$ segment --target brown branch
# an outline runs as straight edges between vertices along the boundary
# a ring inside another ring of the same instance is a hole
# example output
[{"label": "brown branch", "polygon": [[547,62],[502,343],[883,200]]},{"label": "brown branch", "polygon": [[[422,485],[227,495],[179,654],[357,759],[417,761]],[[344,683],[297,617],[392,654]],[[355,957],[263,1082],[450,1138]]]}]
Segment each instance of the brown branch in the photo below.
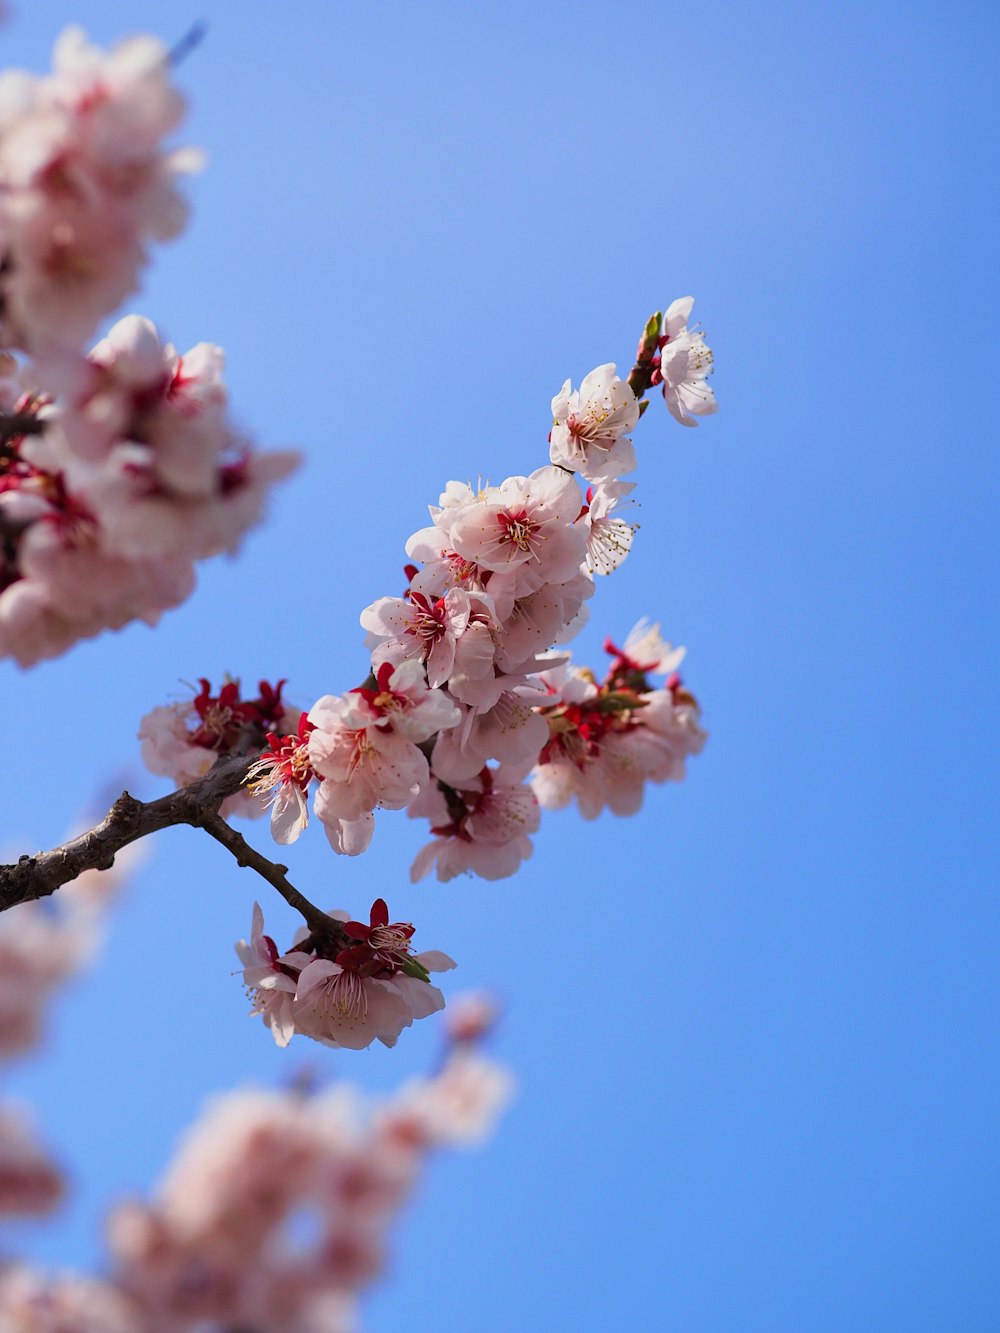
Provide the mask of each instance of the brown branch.
[{"label": "brown branch", "polygon": [[92,829],[53,849],[30,856],[23,856],[14,864],[0,865],[0,912],[21,903],[43,898],[88,870],[111,869],[116,854],[130,843],[173,825],[202,826],[206,819],[216,815],[222,802],[240,789],[257,754],[220,758],[204,777],[168,795],[147,803],[135,799],[126,791],[117,799],[106,817]]},{"label": "brown branch", "polygon": [[242,834],[232,829],[222,817],[216,813],[205,816],[200,822],[201,827],[231,852],[240,867],[254,869],[278,891],[292,907],[301,914],[316,936],[321,937],[340,936],[340,924],[305,898],[286,878],[287,866],[270,861],[248,844]]},{"label": "brown branch", "polygon": [[33,413],[0,412],[0,444],[23,436],[42,434],[46,428],[46,420]]}]

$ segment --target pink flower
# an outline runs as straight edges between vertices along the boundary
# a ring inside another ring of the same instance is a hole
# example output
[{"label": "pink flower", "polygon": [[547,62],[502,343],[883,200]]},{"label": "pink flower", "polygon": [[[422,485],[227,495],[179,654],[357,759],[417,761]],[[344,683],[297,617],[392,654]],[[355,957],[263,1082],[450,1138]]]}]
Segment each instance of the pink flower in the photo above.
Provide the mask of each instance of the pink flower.
[{"label": "pink flower", "polygon": [[451,589],[442,597],[432,600],[417,591],[405,599],[382,597],[361,613],[361,624],[370,634],[370,646],[387,645],[398,646],[404,657],[413,657],[426,664],[428,684],[434,688],[446,683],[454,666],[456,645],[468,626],[473,609],[469,594],[460,589]]},{"label": "pink flower", "polygon": [[[394,1046],[401,1031],[412,1022],[444,1008],[444,998],[440,990],[421,977],[397,971],[388,976],[369,976],[333,961],[320,958],[309,963],[300,974],[295,1000],[296,1030],[326,1044],[362,1050],[377,1039],[388,1048]],[[445,955],[436,951],[412,956],[414,962],[427,971],[447,970],[456,964]]]},{"label": "pink flower", "polygon": [[542,467],[528,477],[511,477],[495,490],[488,492],[488,500],[463,510],[451,527],[451,538],[456,552],[490,571],[515,573],[515,595],[523,596],[536,591],[547,583],[563,583],[577,572],[585,554],[585,535],[574,526],[580,511],[580,491],[575,479],[558,467]]},{"label": "pink flower", "polygon": [[119,320],[80,367],[74,367],[65,384],[66,408],[55,409],[49,431],[53,446],[68,453],[68,473],[74,487],[101,525],[106,546],[116,554],[134,559],[182,553],[191,561],[236,548],[244,532],[259,519],[268,487],[294,469],[298,457],[285,451],[258,455],[232,427],[226,413],[227,395],[222,379],[223,349],[202,342],[181,357],[170,344],[162,343],[152,322],[137,315]]},{"label": "pink flower", "polygon": [[587,531],[587,546],[586,561],[588,569],[593,573],[608,574],[618,568],[630,551],[638,525],[611,516],[621,499],[634,490],[634,484],[617,481],[605,481],[589,488],[587,494],[587,508],[581,516]]},{"label": "pink flower", "polygon": [[199,166],[198,154],[163,150],[162,140],[176,128],[185,107],[180,93],[170,85],[170,64],[165,46],[150,37],[130,38],[106,54],[88,43],[80,28],[67,29],[55,44],[53,75],[42,80],[14,70],[0,77],[0,106],[5,111],[0,139],[0,184],[8,265],[3,280],[3,334],[5,342],[34,350],[54,345],[75,346],[137,285],[149,241],[175,236],[184,224],[186,208],[176,188],[176,177]]},{"label": "pink flower", "polygon": [[132,1302],[110,1283],[70,1274],[48,1277],[16,1262],[0,1272],[0,1327],[16,1333],[73,1333],[77,1330],[93,1330],[102,1333],[145,1333],[147,1327]]},{"label": "pink flower", "polygon": [[626,641],[630,648],[654,659],[641,663],[609,642],[605,645],[614,658],[605,680],[598,688],[590,672],[567,673],[562,681],[551,674],[547,680],[554,699],[541,710],[548,722],[550,737],[530,782],[543,808],[561,808],[575,799],[584,818],[593,819],[606,807],[620,815],[634,814],[641,806],[646,783],[679,780],[684,776],[686,757],[699,753],[705,741],[695,698],[682,688],[679,676],[671,676],[664,691],[651,689],[644,673],[674,664],[680,657],[659,635],[659,627],[640,623]]},{"label": "pink flower", "polygon": [[451,1002],[446,1023],[449,1036],[453,1042],[461,1045],[479,1042],[493,1031],[499,1021],[500,1007],[495,998],[487,994],[470,992],[461,995]]},{"label": "pink flower", "polygon": [[243,965],[243,980],[252,1001],[252,1013],[259,1013],[271,1031],[279,1048],[287,1046],[295,1030],[293,1003],[299,971],[309,962],[309,954],[293,952],[281,959],[273,939],[263,933],[263,912],[256,902],[253,909],[251,939],[249,945],[244,939],[236,943],[236,951]]},{"label": "pink flower", "polygon": [[408,804],[426,782],[429,770],[426,758],[413,742],[397,732],[380,716],[374,716],[363,697],[350,694],[337,698],[325,695],[312,708],[307,717],[314,727],[308,737],[310,763],[322,780],[314,802],[315,815],[323,822],[333,849],[352,855],[364,850],[371,836],[372,812],[377,806],[396,810]]},{"label": "pink flower", "polygon": [[440,689],[429,688],[424,669],[420,662],[410,658],[396,665],[387,660],[377,668],[375,687],[358,686],[352,693],[360,698],[372,723],[381,727],[390,724],[394,732],[418,744],[458,724],[461,714],[455,703]]},{"label": "pink flower", "polygon": [[272,838],[281,845],[295,842],[308,823],[308,787],[316,775],[309,757],[308,737],[313,728],[306,714],[301,713],[296,734],[281,736],[269,731],[267,738],[269,748],[250,769],[247,776],[248,789],[256,796],[270,794]]},{"label": "pink flower", "polygon": [[552,401],[553,425],[550,437],[550,456],[552,463],[580,473],[591,481],[610,480],[635,469],[636,463],[635,453],[628,433],[639,421],[639,404],[630,386],[617,377],[614,364],[606,364],[592,371],[584,378],[578,391],[571,391],[571,381],[567,378],[560,392]]},{"label": "pink flower", "polygon": [[498,1116],[509,1103],[513,1093],[513,1081],[507,1072],[464,1044],[452,1052],[437,1078],[413,1084],[404,1091],[400,1106],[416,1118],[430,1143],[441,1145],[470,1145],[483,1142],[492,1133]]},{"label": "pink flower", "polygon": [[660,368],[664,398],[671,413],[681,425],[697,426],[695,417],[715,413],[719,409],[713,391],[707,380],[713,369],[713,356],[700,331],[687,325],[695,299],[687,296],[674,301],[667,310],[664,321],[664,335],[661,339]]},{"label": "pink flower", "polygon": [[540,819],[538,802],[531,788],[521,783],[519,773],[485,768],[474,778],[464,781],[459,789],[440,782],[429,788],[409,807],[410,817],[429,817],[435,839],[420,851],[411,866],[410,879],[416,883],[435,868],[438,881],[446,882],[467,871],[491,881],[509,876],[533,853],[529,835],[537,831]]}]

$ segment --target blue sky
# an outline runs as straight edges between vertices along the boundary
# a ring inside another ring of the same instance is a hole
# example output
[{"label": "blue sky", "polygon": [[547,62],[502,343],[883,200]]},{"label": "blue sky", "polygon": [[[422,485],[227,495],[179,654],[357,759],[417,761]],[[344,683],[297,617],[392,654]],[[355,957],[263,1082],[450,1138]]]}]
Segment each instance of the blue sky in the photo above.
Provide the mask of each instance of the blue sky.
[{"label": "blue sky", "polygon": [[[408,885],[406,871],[421,834],[402,817],[382,816],[373,849],[357,861],[334,860],[318,832],[291,849],[292,875],[314,899],[360,910],[378,893],[461,963],[454,985],[494,986],[508,1002],[499,1051],[518,1073],[520,1098],[488,1151],[440,1162],[400,1233],[392,1274],[368,1306],[371,1330],[419,1319],[446,1333],[635,1328],[675,1333],[990,1333],[996,1329],[998,890],[995,826],[996,172],[995,7],[986,3],[652,4],[270,4],[207,0],[190,13],[159,0],[52,1],[18,8],[2,39],[5,61],[42,69],[56,31],[81,17],[102,42],[140,28],[174,39],[203,16],[210,35],[179,73],[193,103],[186,140],[206,146],[211,166],[193,185],[194,225],[160,255],[136,310],[149,314],[182,349],[204,338],[225,346],[235,410],[261,442],[301,445],[309,459],[238,560],[206,566],[196,597],[153,632],[137,626],[27,673],[3,666],[9,712],[6,841],[49,846],[110,772],[134,764],[137,719],[198,674],[287,675],[299,700],[352,687],[366,671],[358,610],[399,585],[403,545],[446,480],[526,472],[545,461],[551,394],[603,361],[627,363],[649,310],[692,292],[716,358],[720,414],[692,432],[651,409],[636,435],[641,529],[631,560],[597,596],[576,655],[597,662],[601,640],[651,613],[689,652],[686,669],[712,737],[683,786],[653,790],[637,819],[585,824],[571,813],[547,817],[532,861],[511,881]],[[13,1087],[38,1101],[47,1133],[75,1164],[77,1193],[62,1224],[15,1238],[47,1263],[87,1263],[105,1199],[149,1184],[205,1093],[243,1081],[281,1081],[305,1063],[378,1090],[428,1065],[438,1036],[429,1022],[390,1052],[277,1051],[246,1014],[230,951],[260,890],[194,831],[170,830],[119,916],[102,969],[75,988],[58,1014],[48,1059],[16,1071]],[[278,931],[292,917],[263,900]]]}]

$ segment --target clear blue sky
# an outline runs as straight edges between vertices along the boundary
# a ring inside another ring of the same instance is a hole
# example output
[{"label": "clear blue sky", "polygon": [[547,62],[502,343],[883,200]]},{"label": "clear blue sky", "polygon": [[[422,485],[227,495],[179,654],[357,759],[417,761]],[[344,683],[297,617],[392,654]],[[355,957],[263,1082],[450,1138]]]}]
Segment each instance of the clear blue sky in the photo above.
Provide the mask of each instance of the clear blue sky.
[{"label": "clear blue sky", "polygon": [[[331,857],[318,831],[291,850],[293,876],[319,901],[361,910],[377,892],[462,965],[453,985],[495,985],[510,1005],[500,1050],[518,1072],[520,1100],[486,1153],[443,1161],[400,1233],[393,1274],[369,1306],[370,1329],[426,1324],[443,1333],[599,1333],[626,1327],[665,1333],[992,1333],[999,1327],[997,1036],[996,681],[997,7],[984,2],[538,4],[266,3],[28,0],[1,38],[5,60],[41,68],[58,28],[81,17],[102,41],[141,27],[174,39],[201,16],[211,33],[179,75],[194,104],[188,137],[211,153],[186,238],[164,250],[139,303],[182,348],[205,338],[225,345],[236,410],[262,442],[301,444],[310,459],[239,560],[206,568],[197,597],[153,633],[136,626],[26,675],[6,664],[7,834],[32,849],[58,840],[79,801],[134,757],[138,717],[198,674],[288,675],[300,700],[351,687],[365,672],[358,610],[399,585],[403,543],[447,479],[527,472],[544,461],[549,399],[565,378],[629,355],[648,311],[691,292],[715,353],[721,413],[694,432],[651,410],[637,434],[642,527],[633,557],[596,598],[581,657],[649,612],[689,651],[686,676],[703,702],[712,740],[683,787],[653,790],[640,818],[585,825],[573,813],[547,817],[533,861],[512,881],[407,885],[418,828],[383,815],[371,853],[351,864]],[[47,1262],[85,1262],[104,1198],[149,1183],[204,1093],[245,1080],[279,1081],[303,1063],[384,1088],[429,1062],[437,1037],[429,1022],[390,1052],[277,1051],[245,1014],[230,943],[246,931],[257,886],[193,831],[171,830],[120,916],[102,971],[78,986],[59,1013],[48,1064],[26,1065],[12,1083],[43,1106],[46,1132],[77,1165],[77,1194],[63,1225],[24,1242]]]}]

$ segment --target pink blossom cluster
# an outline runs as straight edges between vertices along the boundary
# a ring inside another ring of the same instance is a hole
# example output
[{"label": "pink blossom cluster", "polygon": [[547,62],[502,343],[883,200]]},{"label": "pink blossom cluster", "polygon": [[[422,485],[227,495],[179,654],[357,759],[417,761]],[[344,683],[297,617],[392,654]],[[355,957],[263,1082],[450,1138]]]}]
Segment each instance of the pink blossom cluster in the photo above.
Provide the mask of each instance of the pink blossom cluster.
[{"label": "pink blossom cluster", "polygon": [[134,37],[103,53],[74,27],[56,42],[53,73],[43,78],[18,70],[0,74],[0,346],[11,350],[0,355],[0,654],[26,666],[63,652],[79,640],[139,619],[151,625],[194,590],[196,561],[236,549],[245,532],[260,519],[268,489],[294,469],[298,457],[290,451],[258,452],[229,420],[221,348],[202,342],[181,356],[140,316],[121,318],[88,354],[83,349],[101,321],[135,290],[150,241],[175,236],[187,217],[177,178],[198,165],[198,154],[163,147],[183,115],[184,100],[171,83],[168,51],[153,37]]},{"label": "pink blossom cluster", "polygon": [[347,1084],[317,1093],[240,1090],[215,1100],[185,1138],[152,1204],[124,1203],[112,1214],[109,1230],[116,1288],[130,1301],[138,1329],[175,1333],[252,1327],[260,1333],[335,1333],[356,1328],[356,1298],[380,1274],[385,1262],[387,1232],[412,1192],[429,1154],[436,1148],[471,1145],[485,1139],[511,1094],[509,1075],[466,1042],[454,1047],[438,1073],[407,1085],[386,1101],[368,1106]]},{"label": "pink blossom cluster", "polygon": [[[550,734],[530,781],[541,806],[555,810],[575,801],[583,817],[591,820],[606,808],[619,815],[633,815],[641,807],[646,783],[682,780],[687,757],[699,753],[707,736],[700,727],[698,702],[684,687],[676,671],[685,653],[662,640],[658,628],[641,621],[625,640],[624,649],[605,643],[614,660],[600,685],[590,670],[562,663],[544,674],[551,698],[542,712]],[[647,679],[650,674],[668,675],[665,688],[653,688]]]},{"label": "pink blossom cluster", "polygon": [[348,920],[346,913],[329,912],[330,928],[320,932],[300,929],[292,950],[280,955],[274,940],[263,932],[263,914],[258,904],[254,905],[250,941],[239,941],[236,947],[243,969],[243,979],[255,1014],[260,1014],[279,1046],[286,1046],[296,1031],[330,1046],[363,1049],[377,1039],[388,1048],[394,1046],[403,1028],[444,1008],[444,996],[430,981],[429,974],[454,968],[454,960],[437,950],[414,954],[409,945],[415,929],[411,923],[390,922],[387,904],[379,898],[372,905],[369,923]]},{"label": "pink blossom cluster", "polygon": [[155,37],[135,36],[106,53],[90,43],[80,28],[69,28],[55,42],[52,73],[41,77],[17,69],[0,75],[0,345],[39,352],[55,345],[76,349],[137,286],[150,241],[174,238],[185,224],[187,209],[177,187],[178,178],[201,165],[198,152],[164,148],[164,142],[180,124],[185,108],[183,95],[171,84],[168,51]]},{"label": "pink blossom cluster", "polygon": [[[169,777],[180,787],[205,775],[220,756],[265,746],[268,736],[294,727],[303,714],[283,700],[284,679],[273,684],[261,679],[256,697],[242,699],[240,681],[227,678],[215,695],[208,679],[201,678],[198,690],[179,702],[156,707],[142,718],[138,734],[143,762],[152,773]],[[251,791],[240,792],[226,800],[220,809],[224,817],[238,815],[252,819],[264,813],[260,802]]]},{"label": "pink blossom cluster", "polygon": [[[66,1274],[51,1278],[20,1263],[0,1271],[0,1328],[35,1333],[217,1333],[252,1327],[258,1333],[355,1333],[358,1298],[384,1269],[389,1231],[435,1149],[472,1146],[486,1140],[512,1094],[510,1075],[475,1048],[485,1025],[482,1021],[456,1037],[438,1073],[411,1082],[382,1102],[365,1102],[349,1084],[318,1092],[241,1090],[216,1098],[188,1132],[153,1201],[119,1203],[110,1217],[107,1233],[114,1267],[106,1282]],[[473,999],[470,1009],[481,1016],[488,1007]]]},{"label": "pink blossom cluster", "polygon": [[153,1333],[152,1329],[142,1322],[136,1306],[110,1282],[74,1274],[62,1274],[52,1277],[37,1271],[22,1263],[14,1263],[0,1270],[0,1327],[13,1333]]},{"label": "pink blossom cluster", "polygon": [[[614,572],[630,552],[636,528],[621,512],[634,486],[622,477],[637,466],[631,435],[644,405],[610,362],[587,374],[577,390],[568,379],[553,400],[548,465],[490,487],[450,482],[430,510],[430,522],[406,542],[408,587],[402,597],[381,596],[360,614],[372,660],[366,683],[339,696],[325,695],[285,733],[275,732],[249,774],[250,790],[271,805],[271,833],[280,844],[295,841],[310,821],[310,802],[335,852],[354,856],[372,841],[375,809],[399,809],[428,820],[432,837],[410,867],[414,881],[433,872],[442,881],[467,871],[488,879],[507,877],[531,854],[541,805],[561,805],[579,793],[582,807],[626,813],[639,807],[644,783],[681,777],[685,755],[697,752],[704,738],[691,697],[636,684],[628,696],[591,685],[597,702],[587,703],[580,673],[571,672],[563,647],[584,624],[597,575]],[[685,297],[647,323],[633,374],[639,387],[662,383],[668,402],[702,414],[715,408],[704,380],[712,367],[702,337],[686,325],[694,300]],[[590,746],[583,764],[566,709],[585,703],[592,717],[583,724]]]},{"label": "pink blossom cluster", "polygon": [[57,399],[25,385],[28,372],[6,355],[0,368],[0,407],[25,424],[24,434],[10,433],[0,448],[0,656],[12,656],[23,666],[63,652],[76,641],[139,619],[154,625],[164,611],[187,599],[195,584],[195,562],[236,547],[245,531],[260,519],[268,488],[295,467],[296,455],[285,451],[257,452],[228,423],[221,349],[202,343],[183,356],[161,341],[150,321],[132,315],[118,322],[85,359],[62,358],[47,380],[60,391]]}]

